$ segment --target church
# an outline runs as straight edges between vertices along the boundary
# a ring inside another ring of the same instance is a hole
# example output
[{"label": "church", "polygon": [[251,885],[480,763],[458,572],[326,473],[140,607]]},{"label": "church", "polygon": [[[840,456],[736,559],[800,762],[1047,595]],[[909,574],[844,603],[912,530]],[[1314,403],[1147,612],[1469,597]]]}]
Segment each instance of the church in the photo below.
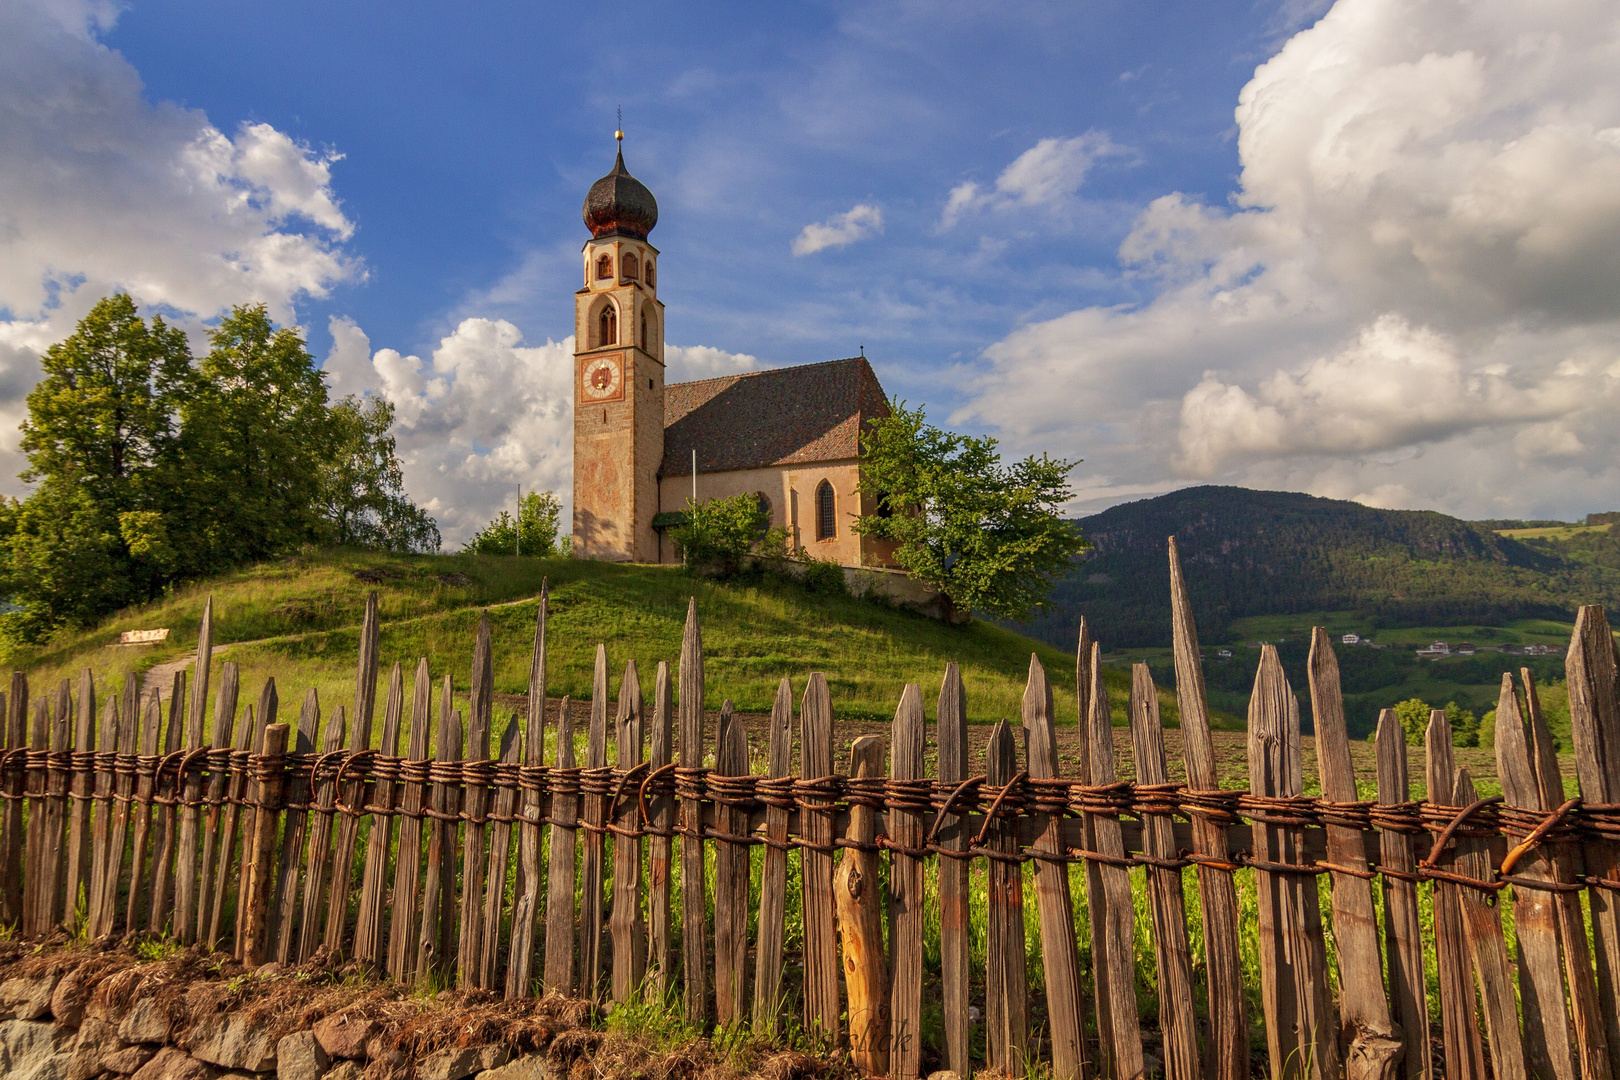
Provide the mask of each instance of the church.
[{"label": "church", "polygon": [[785,527],[794,546],[847,567],[890,568],[892,544],[859,535],[853,525],[877,509],[875,497],[859,492],[860,432],[868,420],[889,415],[886,396],[865,356],[666,385],[663,359],[665,312],[657,293],[660,253],[648,240],[659,214],[653,194],[626,170],[621,145],[613,170],[590,187],[582,212],[592,237],[583,245],[583,286],[575,295],[576,321],[572,552],[576,557],[620,562],[679,562],[679,554],[667,532],[690,502],[751,493],[768,509],[772,527]]}]

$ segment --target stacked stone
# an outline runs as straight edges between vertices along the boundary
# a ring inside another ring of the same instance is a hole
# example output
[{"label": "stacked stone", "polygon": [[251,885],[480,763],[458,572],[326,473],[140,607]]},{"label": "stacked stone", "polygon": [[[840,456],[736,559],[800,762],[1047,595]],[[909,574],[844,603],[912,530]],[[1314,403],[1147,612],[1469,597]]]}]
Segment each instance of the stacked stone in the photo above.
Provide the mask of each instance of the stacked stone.
[{"label": "stacked stone", "polygon": [[369,1062],[382,1062],[385,1075],[423,1080],[560,1080],[542,1053],[515,1058],[500,1045],[442,1049],[413,1063],[385,1040],[376,1022],[338,1012],[316,1023],[313,1028],[272,1040],[269,1020],[252,1021],[243,1013],[222,1013],[203,1019],[181,1033],[155,996],[137,996],[127,1005],[114,1007],[106,990],[119,981],[115,975],[92,992],[82,968],[66,973],[11,978],[0,985],[0,1076],[15,1080],[270,1080],[360,1080]]}]

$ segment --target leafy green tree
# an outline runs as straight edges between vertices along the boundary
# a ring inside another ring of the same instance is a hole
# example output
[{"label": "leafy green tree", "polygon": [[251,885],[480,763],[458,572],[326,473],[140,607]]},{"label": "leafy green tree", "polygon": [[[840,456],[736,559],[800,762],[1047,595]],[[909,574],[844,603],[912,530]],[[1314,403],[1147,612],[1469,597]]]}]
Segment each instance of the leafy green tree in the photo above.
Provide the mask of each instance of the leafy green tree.
[{"label": "leafy green tree", "polygon": [[402,469],[396,453],[396,441],[390,432],[394,415],[394,405],[380,397],[364,401],[352,395],[331,406],[332,451],[322,473],[323,515],[335,544],[397,552],[438,551],[442,539],[432,517],[413,503],[404,492]]},{"label": "leafy green tree", "polygon": [[40,485],[27,500],[7,507],[4,578],[8,593],[25,610],[15,629],[32,638],[64,619],[82,620],[157,595],[174,569],[174,549],[156,542],[176,513],[174,494],[183,473],[175,407],[196,386],[185,334],[156,317],[146,323],[127,294],[101,300],[66,339],[50,347],[42,359],[43,376],[28,396],[29,417],[22,425],[21,446],[30,462],[21,479]]},{"label": "leafy green tree", "polygon": [[67,339],[49,348],[42,360],[43,376],[27,397],[29,416],[21,426],[21,448],[30,460],[23,481],[66,481],[90,492],[97,505],[130,509],[161,485],[172,482],[177,460],[176,405],[196,384],[184,332],[167,325],[159,315],[147,325],[126,293],[100,300]]},{"label": "leafy green tree", "polygon": [[895,560],[913,576],[942,590],[956,606],[997,618],[1022,619],[1045,603],[1052,583],[1088,545],[1073,525],[1060,519],[1058,509],[1073,496],[1067,477],[1077,463],[1040,454],[1003,466],[994,438],[976,438],[945,431],[927,423],[923,409],[909,410],[902,401],[894,401],[890,417],[873,420],[862,434],[861,491],[880,500],[880,513],[862,517],[855,526],[859,533],[896,543]]},{"label": "leafy green tree", "polygon": [[[1411,698],[1396,705],[1395,710],[1404,731],[1408,745],[1423,745],[1433,707],[1419,698]],[[1450,729],[1453,745],[1459,747],[1476,747],[1480,745],[1480,721],[1476,714],[1453,701],[1445,706],[1444,712]]]},{"label": "leafy green tree", "polygon": [[1456,701],[1450,701],[1445,708],[1445,715],[1452,734],[1453,744],[1458,747],[1478,747],[1480,743],[1480,721],[1473,711],[1460,707]]},{"label": "leafy green tree", "polygon": [[1416,746],[1423,745],[1432,710],[1431,706],[1421,699],[1414,697],[1398,703],[1394,708],[1401,725],[1408,745]]},{"label": "leafy green tree", "polygon": [[404,496],[387,402],[327,401],[325,381],[296,330],[273,327],[263,306],[236,307],[213,332],[211,352],[195,366],[184,335],[157,316],[145,322],[128,296],[119,294],[99,302],[68,338],[46,350],[42,378],[30,394],[21,443],[30,463],[22,478],[39,486],[25,501],[0,500],[0,593],[20,609],[0,617],[0,633],[33,642],[65,622],[90,624],[119,608],[154,598],[176,581],[312,543],[345,543],[392,550],[425,550],[438,546],[436,525]]},{"label": "leafy green tree", "polygon": [[770,527],[769,511],[755,494],[744,493],[731,497],[710,499],[688,504],[686,521],[670,529],[670,535],[688,567],[717,570],[722,574],[736,573],[746,556],[755,553],[781,555],[786,551],[787,531]]},{"label": "leafy green tree", "polygon": [[551,491],[530,491],[520,499],[517,519],[504,509],[483,529],[479,530],[465,545],[465,551],[487,554],[521,555],[531,557],[553,557],[560,553],[558,536],[561,505],[557,496]]},{"label": "leafy green tree", "polygon": [[210,334],[211,349],[200,365],[200,389],[181,403],[185,451],[193,466],[187,487],[193,494],[194,550],[210,569],[261,559],[328,537],[322,516],[324,487],[330,482],[325,468],[337,451],[338,435],[328,404],[325,380],[296,329],[274,327],[263,304],[235,307]]}]

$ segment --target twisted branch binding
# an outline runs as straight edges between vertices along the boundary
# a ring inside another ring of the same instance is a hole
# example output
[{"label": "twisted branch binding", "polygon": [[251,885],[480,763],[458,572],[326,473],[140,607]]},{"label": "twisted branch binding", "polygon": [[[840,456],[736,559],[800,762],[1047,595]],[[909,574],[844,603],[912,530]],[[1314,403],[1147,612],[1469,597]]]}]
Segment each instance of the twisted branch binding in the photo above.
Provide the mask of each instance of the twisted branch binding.
[{"label": "twisted branch binding", "polygon": [[[373,750],[289,753],[272,757],[241,750],[204,747],[153,755],[92,751],[51,751],[20,747],[0,750],[0,778],[93,773],[152,779],[151,795],[109,793],[114,802],[187,807],[264,807],[257,795],[184,796],[187,780],[223,775],[253,781],[255,792],[271,779],[301,779],[307,792],[322,780],[360,785],[358,805],[340,797],[327,812],[470,823],[557,824],[549,811],[555,798],[602,797],[610,822],[570,822],[572,828],[633,838],[682,836],[780,849],[885,851],[914,858],[989,859],[1004,862],[1091,862],[1126,867],[1244,869],[1294,875],[1332,874],[1449,882],[1490,893],[1510,887],[1563,893],[1592,888],[1620,891],[1620,882],[1590,875],[1564,882],[1530,879],[1513,871],[1543,844],[1620,840],[1620,805],[1586,803],[1575,797],[1552,812],[1507,805],[1499,795],[1462,808],[1424,800],[1385,805],[1368,801],[1340,802],[1312,796],[1269,797],[1233,790],[1196,791],[1176,783],[1091,785],[1064,778],[1035,779],[1023,772],[1001,787],[981,775],[950,783],[927,779],[725,776],[698,766],[563,768],[495,762],[405,759]],[[990,850],[983,845],[992,822],[1082,816],[1199,818],[1224,826],[1256,823],[1294,829],[1330,828],[1435,836],[1430,853],[1413,873],[1373,864],[1365,870],[1325,862],[1275,863],[1238,849],[1223,861],[1183,850],[1171,859],[1138,853],[1117,857],[1082,848],[1051,852]],[[934,816],[922,846],[900,845],[883,832],[868,844],[840,836],[824,846],[795,835],[780,843],[751,831],[737,835],[706,824],[660,829],[653,824],[652,801],[672,798],[751,812],[770,808],[835,817],[854,806]],[[374,802],[377,783],[533,793],[540,813],[447,812]],[[1461,875],[1444,867],[1455,838],[1505,838],[1510,850],[1489,881]],[[981,818],[979,831],[963,851],[938,844],[947,818]],[[0,799],[43,798],[48,793],[8,784]],[[313,810],[313,802],[280,800],[268,810]],[[629,825],[618,823],[627,804],[636,811]]]}]

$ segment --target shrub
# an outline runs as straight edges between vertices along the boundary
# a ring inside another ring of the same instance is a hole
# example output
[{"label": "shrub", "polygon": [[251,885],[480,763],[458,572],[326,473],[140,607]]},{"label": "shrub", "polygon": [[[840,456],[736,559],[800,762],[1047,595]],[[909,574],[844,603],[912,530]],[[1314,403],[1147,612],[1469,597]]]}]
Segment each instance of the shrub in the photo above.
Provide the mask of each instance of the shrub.
[{"label": "shrub", "polygon": [[[1408,745],[1423,745],[1433,707],[1419,698],[1411,698],[1396,705],[1395,710],[1404,731]],[[1459,747],[1480,747],[1481,724],[1476,714],[1452,701],[1447,704],[1444,710],[1451,732],[1453,745]]]},{"label": "shrub", "polygon": [[770,527],[768,510],[754,494],[744,494],[689,503],[685,521],[670,529],[670,536],[689,568],[718,573],[723,576],[734,574],[739,570],[745,557],[751,554],[781,554],[787,547],[787,529]]},{"label": "shrub", "polygon": [[[558,533],[561,503],[552,491],[529,491],[520,499],[518,520],[505,510],[466,543],[464,550],[484,554],[523,555],[533,557],[551,557],[559,553]],[[568,554],[566,542],[561,545],[563,554]]]},{"label": "shrub", "polygon": [[1413,746],[1423,745],[1432,707],[1422,699],[1414,697],[1398,703],[1394,708],[1405,735],[1407,744]]},{"label": "shrub", "polygon": [[803,567],[799,578],[809,592],[818,594],[848,596],[850,591],[843,569],[836,561],[816,559],[800,550]]},{"label": "shrub", "polygon": [[1460,707],[1457,702],[1453,701],[1447,704],[1445,708],[1446,719],[1451,729],[1453,744],[1458,747],[1480,747],[1480,721],[1473,711]]}]

